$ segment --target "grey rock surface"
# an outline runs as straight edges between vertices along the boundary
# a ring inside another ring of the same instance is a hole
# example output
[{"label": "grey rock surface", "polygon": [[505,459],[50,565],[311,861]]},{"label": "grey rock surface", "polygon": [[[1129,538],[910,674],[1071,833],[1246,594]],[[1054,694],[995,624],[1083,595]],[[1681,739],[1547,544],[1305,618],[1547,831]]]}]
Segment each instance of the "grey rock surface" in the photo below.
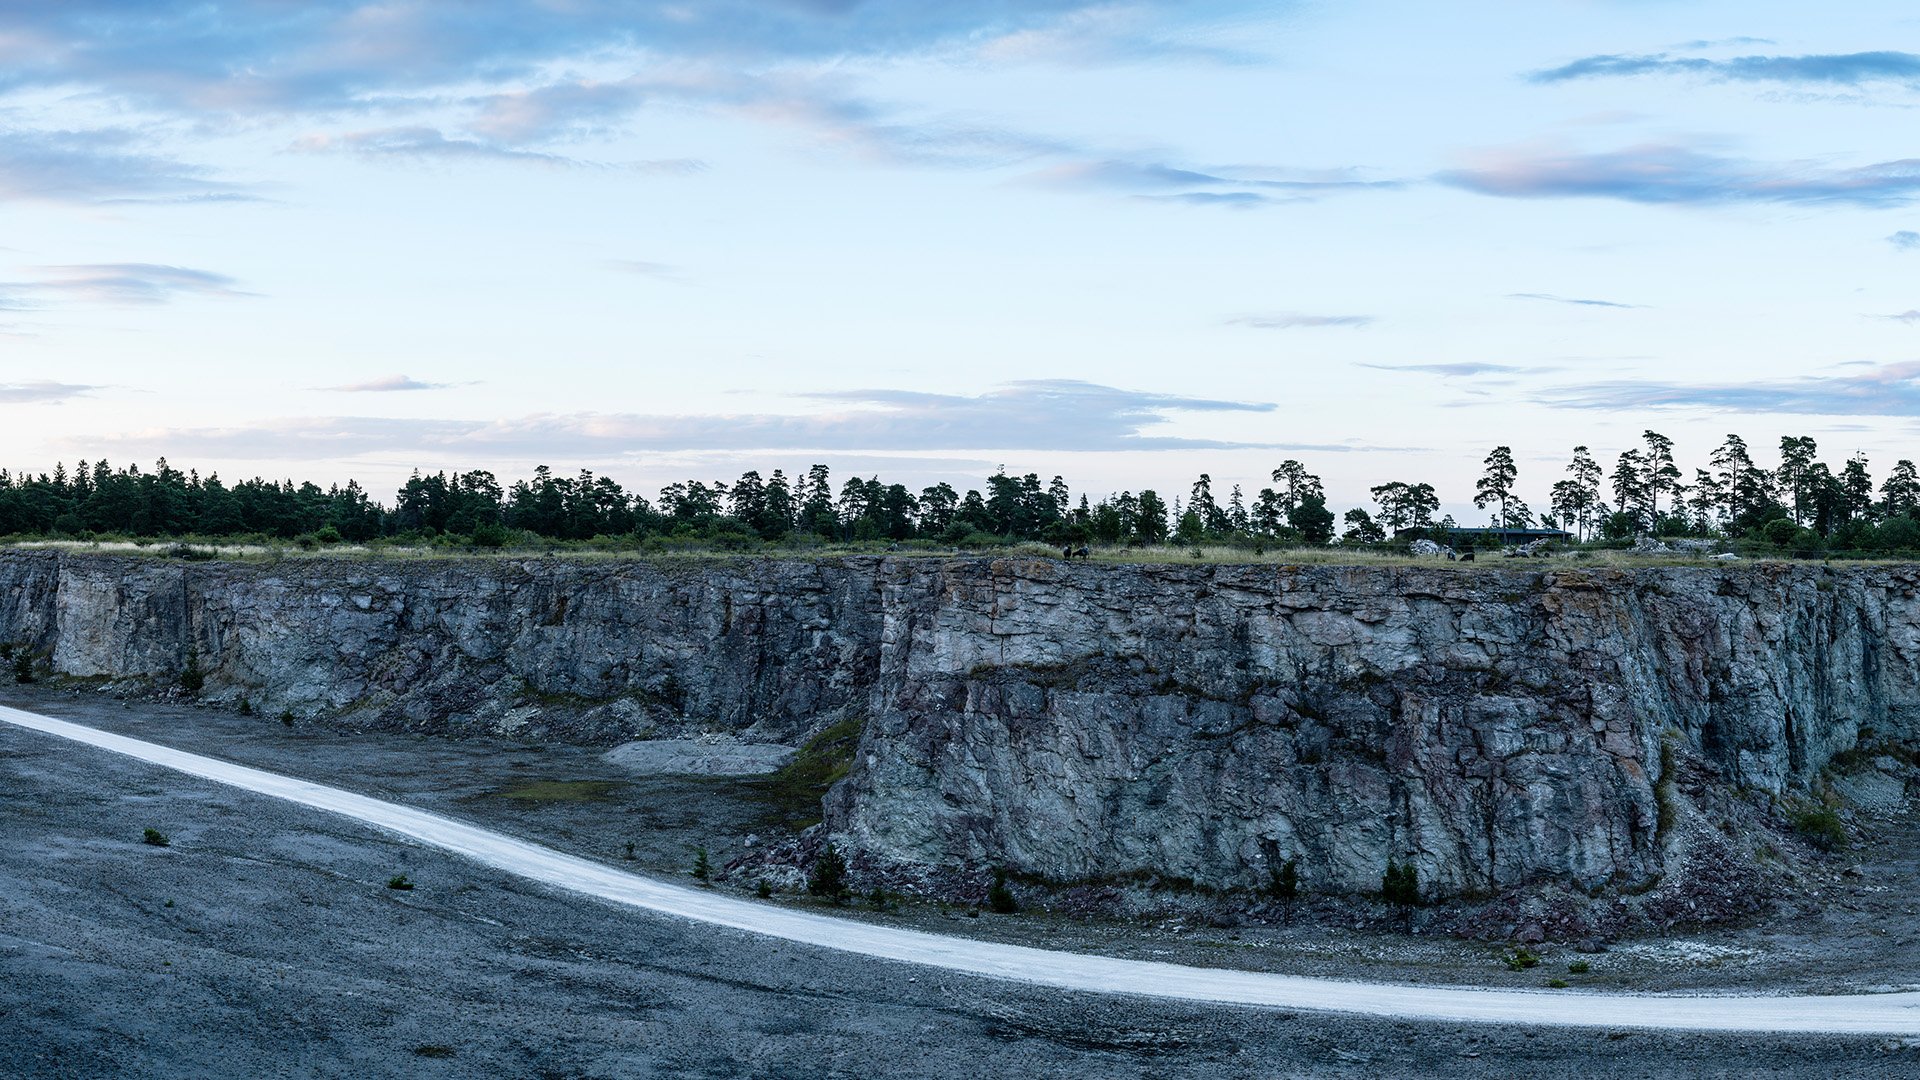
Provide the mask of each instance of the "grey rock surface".
[{"label": "grey rock surface", "polygon": [[168,684],[195,654],[209,699],[352,725],[604,741],[722,731],[746,740],[794,743],[838,718],[868,718],[853,770],[828,796],[825,828],[845,847],[906,866],[1000,865],[1055,881],[1152,876],[1216,887],[1259,888],[1278,861],[1297,858],[1303,889],[1375,890],[1389,858],[1413,864],[1430,893],[1482,892],[1548,878],[1591,890],[1652,882],[1667,869],[1661,810],[1670,759],[1696,760],[1732,787],[1776,794],[1807,784],[1835,753],[1873,739],[1912,740],[1920,713],[1920,569],[1779,564],[1598,570],[1423,567],[1073,565],[1042,559],[657,560],[193,563],[38,552],[0,554],[0,639],[32,647],[63,675]]},{"label": "grey rock surface", "polygon": [[604,759],[626,771],[641,775],[743,776],[771,773],[788,763],[795,754],[794,748],[770,743],[747,743],[701,739],[651,739],[626,743],[605,752]]}]

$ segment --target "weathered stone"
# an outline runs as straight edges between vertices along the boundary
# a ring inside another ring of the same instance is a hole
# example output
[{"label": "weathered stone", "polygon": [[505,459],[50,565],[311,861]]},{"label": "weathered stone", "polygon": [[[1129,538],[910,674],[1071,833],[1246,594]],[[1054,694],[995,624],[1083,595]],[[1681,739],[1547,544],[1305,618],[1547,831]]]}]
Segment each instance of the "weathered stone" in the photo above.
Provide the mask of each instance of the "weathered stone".
[{"label": "weathered stone", "polygon": [[1594,570],[1420,567],[1073,565],[1042,559],[633,560],[488,559],[402,562],[185,563],[114,556],[0,552],[0,639],[37,650],[57,673],[171,685],[192,653],[205,675],[204,698],[352,724],[612,741],[707,731],[790,745],[839,718],[869,718],[851,774],[828,795],[825,826],[844,850],[899,865],[997,865],[1053,880],[1151,878],[1260,889],[1281,860],[1296,859],[1302,890],[1376,892],[1388,858],[1412,865],[1429,896],[1556,879],[1588,889],[1657,879],[1665,867],[1659,825],[1665,741],[1733,785],[1775,793],[1806,782],[1869,727],[1876,739],[1920,736],[1920,569],[1771,563]]}]

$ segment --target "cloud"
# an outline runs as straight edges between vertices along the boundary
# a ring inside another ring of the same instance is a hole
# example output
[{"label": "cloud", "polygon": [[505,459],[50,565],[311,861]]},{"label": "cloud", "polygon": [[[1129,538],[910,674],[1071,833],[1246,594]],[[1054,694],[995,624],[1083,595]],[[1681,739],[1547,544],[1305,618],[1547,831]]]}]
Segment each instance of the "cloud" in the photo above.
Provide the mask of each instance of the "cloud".
[{"label": "cloud", "polygon": [[394,392],[432,390],[449,388],[460,384],[426,382],[417,380],[402,374],[398,374],[351,384],[317,388],[330,391],[359,393],[364,392]]},{"label": "cloud", "polygon": [[[1164,434],[1157,429],[1180,415],[1195,413],[1269,413],[1275,405],[1125,390],[1072,379],[1016,382],[974,397],[876,389],[804,395],[805,399],[830,407],[822,412],[717,415],[660,415],[605,413],[541,414],[492,421],[358,417],[291,418],[253,425],[218,428],[156,429],[110,439],[123,449],[163,447],[173,456],[300,458],[378,452],[436,452],[544,457],[629,455],[635,453],[748,450],[812,450],[850,452],[1005,450],[1095,451],[1291,447]],[[1315,447],[1336,452],[1370,449],[1356,443]]]},{"label": "cloud", "polygon": [[58,404],[75,397],[83,396],[95,390],[104,389],[100,385],[70,384],[42,380],[29,382],[0,382],[0,404],[41,403]]},{"label": "cloud", "polygon": [[1287,329],[1309,327],[1364,327],[1376,321],[1375,317],[1366,315],[1317,315],[1298,313],[1274,313],[1270,314],[1248,314],[1231,317],[1224,321],[1229,325],[1238,325],[1258,329]]},{"label": "cloud", "polygon": [[1645,144],[1611,152],[1586,153],[1535,148],[1483,152],[1469,167],[1436,174],[1438,182],[1481,194],[1517,198],[1596,197],[1651,204],[1782,203],[1889,206],[1907,203],[1920,195],[1920,159],[1903,159],[1847,169],[1832,169],[1805,163],[1764,164],[1716,156],[1673,144]]},{"label": "cloud", "polygon": [[1529,82],[1552,83],[1591,78],[1689,74],[1728,81],[1850,85],[1886,81],[1920,86],[1920,55],[1891,50],[1845,54],[1819,54],[1792,56],[1747,56],[1721,60],[1671,56],[1665,53],[1637,55],[1611,54],[1587,56],[1558,67],[1530,73]]},{"label": "cloud", "polygon": [[[253,295],[236,289],[234,279],[222,274],[179,266],[139,263],[42,266],[33,269],[43,277],[31,281],[0,282],[0,306],[37,307],[45,300],[112,305],[142,305],[166,303],[184,295],[230,298]],[[8,293],[28,297],[26,301],[9,301]]]},{"label": "cloud", "polygon": [[1193,204],[1250,207],[1269,203],[1307,201],[1331,194],[1402,188],[1401,181],[1362,179],[1351,170],[1305,170],[1258,166],[1200,170],[1183,168],[1159,162],[1118,159],[1072,160],[1045,168],[1028,176],[1025,182],[1057,188],[1111,190],[1136,193],[1145,198],[1165,199]]},{"label": "cloud", "polygon": [[1886,238],[1897,250],[1920,250],[1920,232],[1908,230],[1901,230],[1893,233]]},{"label": "cloud", "polygon": [[1535,397],[1541,403],[1568,408],[1619,411],[1679,408],[1804,415],[1920,417],[1920,361],[1873,366],[1852,374],[1737,383],[1686,383],[1622,380],[1556,388]]},{"label": "cloud", "polygon": [[1356,366],[1385,371],[1424,373],[1450,378],[1486,375],[1509,375],[1542,373],[1561,370],[1553,367],[1520,366],[1486,362],[1457,362],[1453,363],[1395,364],[1360,363]]},{"label": "cloud", "polygon": [[1594,299],[1570,298],[1544,293],[1507,293],[1509,298],[1545,301],[1571,305],[1624,309],[1634,309],[1646,307],[1644,305]]},{"label": "cloud", "polygon": [[17,130],[0,132],[0,202],[15,200],[83,204],[118,202],[148,202],[253,201],[256,197],[240,186],[208,178],[210,170],[139,150],[139,136],[122,128],[90,131],[49,131]]},{"label": "cloud", "polygon": [[1910,325],[1920,322],[1920,309],[1911,309],[1896,314],[1880,315],[1874,317],[1887,320],[1904,322]]}]

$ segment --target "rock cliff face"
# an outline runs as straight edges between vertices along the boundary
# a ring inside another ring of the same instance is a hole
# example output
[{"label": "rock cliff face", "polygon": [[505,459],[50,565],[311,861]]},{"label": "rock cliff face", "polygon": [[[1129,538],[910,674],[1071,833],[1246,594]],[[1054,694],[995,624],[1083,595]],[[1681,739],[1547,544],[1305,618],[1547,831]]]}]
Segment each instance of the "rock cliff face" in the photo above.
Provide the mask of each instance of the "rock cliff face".
[{"label": "rock cliff face", "polygon": [[1297,858],[1304,888],[1359,891],[1377,888],[1387,859],[1410,861],[1436,892],[1484,891],[1541,879],[1630,886],[1662,873],[1663,769],[1674,753],[1709,764],[1734,785],[1776,793],[1810,781],[1834,754],[1864,740],[1920,738],[1920,568],[1780,565],[1622,570],[1075,565],[1039,560],[878,559],[601,563],[558,560],[355,563],[316,559],[249,566],[13,552],[0,555],[0,639],[33,647],[65,676],[172,681],[194,653],[212,699],[350,723],[611,739],[709,729],[789,742],[847,715],[868,718],[854,770],[828,797],[826,826],[844,845],[898,865],[994,864],[1061,881],[1152,874],[1217,886],[1259,886],[1278,859]]}]

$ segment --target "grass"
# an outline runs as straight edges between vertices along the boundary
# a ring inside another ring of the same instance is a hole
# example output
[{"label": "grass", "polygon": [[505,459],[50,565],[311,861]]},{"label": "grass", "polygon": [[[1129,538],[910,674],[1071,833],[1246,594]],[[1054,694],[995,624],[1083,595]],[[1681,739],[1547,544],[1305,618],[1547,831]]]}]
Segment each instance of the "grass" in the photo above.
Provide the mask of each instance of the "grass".
[{"label": "grass", "polygon": [[743,782],[746,789],[770,805],[777,823],[799,831],[821,820],[821,800],[828,789],[850,771],[865,723],[863,716],[843,720],[823,730],[805,743],[787,765],[763,778]]},{"label": "grass", "polygon": [[1833,852],[1845,847],[1847,842],[1847,834],[1841,818],[1833,809],[1823,806],[1813,806],[1791,811],[1790,818],[1796,831],[1816,847],[1824,851]]},{"label": "grass", "polygon": [[625,785],[620,781],[590,780],[560,781],[556,780],[539,780],[493,792],[492,797],[511,799],[530,804],[557,803],[586,803],[608,801],[615,791]]}]

